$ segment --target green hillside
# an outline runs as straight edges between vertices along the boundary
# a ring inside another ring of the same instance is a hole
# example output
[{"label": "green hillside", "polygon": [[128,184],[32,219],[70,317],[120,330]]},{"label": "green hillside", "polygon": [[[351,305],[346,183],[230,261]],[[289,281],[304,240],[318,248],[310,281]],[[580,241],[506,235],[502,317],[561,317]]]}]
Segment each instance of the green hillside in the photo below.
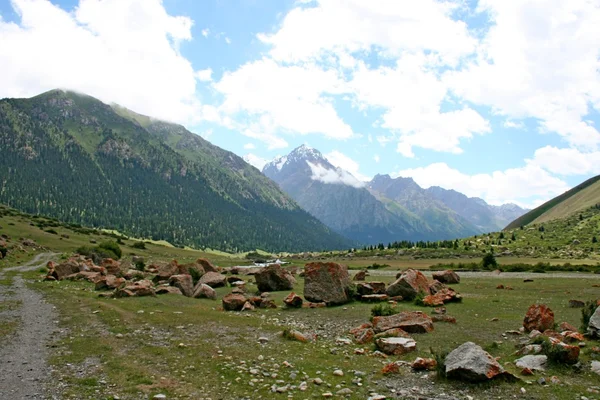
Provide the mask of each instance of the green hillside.
[{"label": "green hillside", "polygon": [[55,90],[29,99],[0,99],[0,202],[32,214],[48,215],[66,222],[117,230],[128,235],[166,241],[175,244],[237,252],[259,248],[271,251],[296,251],[346,248],[350,243],[304,211],[274,183],[233,153],[220,149],[181,126],[151,119],[117,106],[111,107],[89,96]]},{"label": "green hillside", "polygon": [[541,223],[556,219],[564,218],[595,205],[600,203],[600,176],[591,178],[570,190],[552,199],[511,222],[505,229],[508,230],[517,228],[534,223]]}]

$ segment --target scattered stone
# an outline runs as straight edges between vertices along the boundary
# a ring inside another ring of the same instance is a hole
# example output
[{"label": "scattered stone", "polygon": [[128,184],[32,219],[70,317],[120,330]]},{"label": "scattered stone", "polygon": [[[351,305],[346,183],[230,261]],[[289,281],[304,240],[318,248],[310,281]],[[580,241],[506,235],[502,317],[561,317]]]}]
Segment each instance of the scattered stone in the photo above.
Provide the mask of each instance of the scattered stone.
[{"label": "scattered stone", "polygon": [[566,322],[562,322],[559,326],[559,330],[560,332],[569,331],[577,331],[577,328],[570,324]]},{"label": "scattered stone", "polygon": [[543,349],[541,345],[533,344],[529,344],[531,345],[526,345],[521,348],[517,353],[518,355],[539,354],[541,353]]},{"label": "scattered stone", "polygon": [[591,370],[592,372],[597,374],[600,375],[600,361],[594,361],[596,360],[592,361],[591,362],[591,366],[590,364]]},{"label": "scattered stone", "polygon": [[253,311],[255,308],[253,304],[248,301],[246,301],[242,307],[241,311]]},{"label": "scattered stone", "polygon": [[382,332],[375,335],[374,339],[376,340],[381,338],[392,337],[400,337],[411,338],[411,337],[407,332],[402,329],[398,328],[393,328]]},{"label": "scattered stone", "polygon": [[303,300],[300,296],[293,292],[291,292],[283,301],[286,306],[292,308],[301,308],[303,304]]},{"label": "scattered stone", "polygon": [[231,293],[223,297],[222,301],[223,309],[226,311],[241,311],[244,306],[246,302],[246,297],[240,294],[235,294]]},{"label": "scattered stone", "polygon": [[222,287],[226,286],[226,276],[220,273],[211,271],[204,274],[197,283],[202,283],[207,285],[213,288]]},{"label": "scattered stone", "polygon": [[430,294],[429,289],[429,283],[426,277],[419,271],[412,269],[408,269],[402,273],[396,281],[389,285],[386,291],[386,294],[391,297],[396,296],[401,296],[406,299],[410,300],[416,297],[419,293],[423,292],[427,295]]},{"label": "scattered stone", "polygon": [[271,292],[276,291],[291,290],[296,282],[296,280],[291,273],[284,269],[278,264],[272,264],[263,268],[255,274],[255,278],[259,291],[264,292]]},{"label": "scattered stone", "polygon": [[433,279],[445,284],[456,284],[460,283],[460,278],[458,274],[452,270],[447,270],[439,272],[434,272],[432,276],[434,278]]},{"label": "scattered stone", "polygon": [[388,337],[376,340],[376,345],[379,350],[386,354],[391,355],[402,355],[412,351],[416,350],[416,342],[414,339],[402,337]]},{"label": "scattered stone", "polygon": [[155,296],[155,293],[152,282],[148,280],[142,280],[134,282],[128,282],[123,286],[117,289],[114,294],[114,297],[118,298],[127,297],[131,297],[138,296],[136,297],[147,296]]},{"label": "scattered stone", "polygon": [[337,369],[333,371],[333,375],[336,376],[344,376],[344,374],[342,370],[341,369]]},{"label": "scattered stone", "polygon": [[183,294],[179,288],[174,286],[160,286],[156,288],[155,292],[157,295],[170,294],[179,295],[183,295]]},{"label": "scattered stone", "polygon": [[496,289],[505,289],[505,286],[502,284],[498,284],[500,285],[497,285]]},{"label": "scattered stone", "polygon": [[347,267],[336,263],[327,263],[315,262],[306,265],[304,272],[304,297],[311,302],[323,302],[329,305],[345,304],[351,300],[350,293],[350,282]]},{"label": "scattered stone", "polygon": [[569,345],[553,337],[549,337],[548,339],[551,345],[551,350],[556,360],[568,364],[577,364],[580,352],[580,348],[577,346]]},{"label": "scattered stone", "polygon": [[217,300],[217,294],[215,290],[213,288],[206,284],[199,282],[198,282],[193,291],[193,293],[192,297],[197,298],[205,298],[213,300]]},{"label": "scattered stone", "polygon": [[356,281],[364,281],[366,278],[368,272],[365,270],[361,270],[354,275],[353,280]]},{"label": "scattered stone", "polygon": [[312,336],[306,335],[296,330],[288,329],[282,332],[283,337],[287,338],[288,339],[297,341],[305,343],[310,341],[314,341],[316,339],[315,336]]},{"label": "scattered stone", "polygon": [[572,300],[574,299],[568,301],[570,302],[568,303],[570,308],[582,308],[586,305],[585,304],[583,301],[577,300]]},{"label": "scattered stone", "polygon": [[530,306],[526,314],[523,322],[523,326],[526,331],[530,332],[535,329],[542,332],[553,328],[554,324],[554,313],[550,308],[543,304],[535,304]]},{"label": "scattered stone", "polygon": [[434,328],[432,319],[425,313],[418,311],[405,311],[394,315],[374,317],[373,320],[373,325],[375,332],[379,333],[394,328],[400,328],[409,333],[424,333],[431,332]]},{"label": "scattered stone", "polygon": [[514,361],[516,366],[517,367],[523,369],[527,368],[532,371],[545,371],[546,364],[548,359],[546,355],[527,355]]},{"label": "scattered stone", "polygon": [[508,377],[513,377],[509,373],[505,372],[498,362],[488,353],[484,351],[481,347],[471,342],[466,342],[448,354],[445,360],[445,364],[446,376],[451,379],[455,379],[473,382],[485,381],[503,376]]},{"label": "scattered stone", "polygon": [[191,275],[187,274],[181,274],[177,275],[172,275],[169,279],[169,285],[179,288],[182,294],[187,297],[192,297],[194,290],[193,281]]},{"label": "scattered stone", "polygon": [[590,318],[588,327],[587,332],[591,337],[596,337],[596,338],[600,337],[600,307],[597,307],[594,313],[591,318]]},{"label": "scattered stone", "polygon": [[362,295],[360,299],[361,301],[366,302],[379,302],[388,301],[389,297],[387,294],[371,294],[369,295]]},{"label": "scattered stone", "polygon": [[413,362],[410,367],[415,370],[433,370],[436,368],[437,364],[436,360],[431,358],[425,358],[417,357]]},{"label": "scattered stone", "polygon": [[213,265],[210,261],[204,258],[198,258],[196,261],[197,264],[200,264],[205,272],[219,272],[219,269]]}]

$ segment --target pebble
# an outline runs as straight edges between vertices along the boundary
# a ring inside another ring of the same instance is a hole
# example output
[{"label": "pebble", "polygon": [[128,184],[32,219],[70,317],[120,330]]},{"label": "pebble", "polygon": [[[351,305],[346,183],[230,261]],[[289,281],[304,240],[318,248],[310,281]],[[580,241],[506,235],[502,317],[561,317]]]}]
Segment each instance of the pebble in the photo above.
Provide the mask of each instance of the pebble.
[{"label": "pebble", "polygon": [[336,395],[349,395],[353,393],[354,392],[350,389],[348,388],[344,388],[336,392]]},{"label": "pebble", "polygon": [[330,392],[326,392],[322,394],[322,397],[328,398],[333,397],[333,394]]},{"label": "pebble", "polygon": [[158,394],[152,397],[154,398],[152,399],[156,400],[167,399],[167,396],[164,394]]},{"label": "pebble", "polygon": [[342,370],[338,369],[337,369],[333,371],[333,375],[336,376],[344,376],[344,374]]},{"label": "pebble", "polygon": [[313,383],[317,385],[321,385],[323,382],[324,381],[320,378],[315,378],[313,381]]}]

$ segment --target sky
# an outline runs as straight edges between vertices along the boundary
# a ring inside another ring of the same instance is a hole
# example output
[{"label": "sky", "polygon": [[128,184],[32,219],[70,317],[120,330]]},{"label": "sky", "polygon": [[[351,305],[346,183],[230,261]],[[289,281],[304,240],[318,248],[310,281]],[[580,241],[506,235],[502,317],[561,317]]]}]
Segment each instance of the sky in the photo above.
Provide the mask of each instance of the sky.
[{"label": "sky", "polygon": [[157,118],[179,123],[215,144],[251,160],[258,166],[303,144],[319,149],[332,163],[362,180],[368,180],[378,173],[412,178],[424,188],[436,185],[497,204],[511,202],[532,208],[600,172],[600,3],[596,0],[395,0],[163,0],[0,0],[0,97],[29,97],[56,88],[76,90]]}]

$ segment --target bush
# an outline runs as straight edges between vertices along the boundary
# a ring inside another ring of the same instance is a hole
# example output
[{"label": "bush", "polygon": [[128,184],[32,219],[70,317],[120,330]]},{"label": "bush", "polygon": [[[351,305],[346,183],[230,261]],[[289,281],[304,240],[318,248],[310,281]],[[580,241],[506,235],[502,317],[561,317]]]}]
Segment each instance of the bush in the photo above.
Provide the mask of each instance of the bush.
[{"label": "bush", "polygon": [[115,259],[120,259],[122,255],[122,251],[118,244],[114,241],[106,241],[96,246],[100,249],[111,252],[116,255]]},{"label": "bush", "polygon": [[415,296],[414,301],[415,305],[421,306],[425,306],[424,299],[426,297],[426,293],[423,291],[419,291],[417,295]]},{"label": "bush", "polygon": [[449,353],[447,350],[436,351],[432,348],[430,348],[430,351],[436,361],[436,369],[437,377],[440,378],[446,378],[446,373],[445,362],[446,358]]},{"label": "bush", "polygon": [[0,254],[3,256],[0,258],[5,258],[8,252],[8,249],[6,247],[0,246]]},{"label": "bush", "polygon": [[58,235],[58,232],[56,230],[52,229],[47,229],[49,230],[45,230],[45,232],[56,235]]},{"label": "bush", "polygon": [[111,258],[116,260],[121,258],[122,253],[121,249],[116,242],[112,241],[106,241],[97,246],[93,247],[89,246],[82,246],[77,249],[76,253],[90,258],[97,264],[101,263],[102,259],[107,258]]},{"label": "bush", "polygon": [[144,271],[145,267],[145,262],[143,261],[137,261],[135,264],[135,269],[139,271]]},{"label": "bush", "polygon": [[393,306],[389,304],[379,304],[372,307],[371,312],[372,317],[381,316],[388,316],[396,314],[398,312],[396,308]]},{"label": "bush", "polygon": [[386,268],[391,267],[391,266],[387,264],[383,264],[373,263],[372,265],[367,267],[367,269],[375,269]]},{"label": "bush", "polygon": [[189,270],[188,271],[191,276],[193,280],[194,285],[196,285],[202,276],[202,274],[196,269],[191,267],[187,269]]},{"label": "bush", "polygon": [[141,241],[140,241],[132,244],[131,247],[137,249],[146,249],[146,245],[145,242]]},{"label": "bush", "polygon": [[481,264],[484,269],[488,269],[497,268],[498,264],[496,259],[493,253],[491,252],[485,255],[482,260]]},{"label": "bush", "polygon": [[582,313],[581,320],[582,324],[580,328],[581,332],[582,333],[586,333],[589,325],[589,322],[595,311],[597,307],[597,305],[595,301],[587,301],[584,306],[581,310],[581,315]]}]

